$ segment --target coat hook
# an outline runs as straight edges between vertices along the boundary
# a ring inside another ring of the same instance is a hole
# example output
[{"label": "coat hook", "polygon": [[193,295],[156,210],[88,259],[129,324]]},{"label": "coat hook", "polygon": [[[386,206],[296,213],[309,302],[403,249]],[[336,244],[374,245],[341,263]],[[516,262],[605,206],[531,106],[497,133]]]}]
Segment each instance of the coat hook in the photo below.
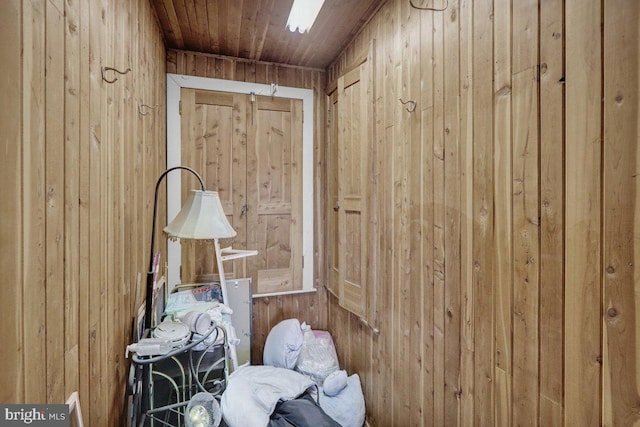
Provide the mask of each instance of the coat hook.
[{"label": "coat hook", "polygon": [[149,114],[147,110],[147,112],[144,111],[144,108],[151,109],[149,110],[154,110],[158,108],[160,106],[157,104],[153,105],[155,106],[151,106],[144,104],[139,104],[138,106],[139,114],[143,115],[144,116]]},{"label": "coat hook", "polygon": [[278,89],[278,85],[274,83],[271,83],[270,87],[271,89],[271,97],[273,98],[275,94]]},{"label": "coat hook", "polygon": [[110,83],[114,83],[117,79],[117,77],[115,77],[111,80],[107,79],[105,75],[106,70],[107,71],[113,71],[119,74],[124,75],[131,71],[131,68],[127,68],[124,72],[118,70],[112,67],[107,67],[103,66],[101,69],[102,74],[102,78],[105,82]]},{"label": "coat hook", "polygon": [[409,112],[413,112],[416,108],[417,104],[416,101],[412,100],[404,101],[400,97],[400,101],[403,105],[407,104],[411,104],[405,109]]}]

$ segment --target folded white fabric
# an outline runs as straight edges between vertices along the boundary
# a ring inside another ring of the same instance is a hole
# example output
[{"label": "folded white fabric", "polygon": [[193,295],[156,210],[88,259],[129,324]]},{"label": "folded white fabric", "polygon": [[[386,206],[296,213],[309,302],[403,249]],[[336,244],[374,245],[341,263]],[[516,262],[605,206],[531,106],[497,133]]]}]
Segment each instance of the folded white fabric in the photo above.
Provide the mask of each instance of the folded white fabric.
[{"label": "folded white fabric", "polygon": [[221,398],[221,406],[224,419],[228,427],[266,427],[278,401],[284,401],[296,398],[309,389],[316,402],[318,397],[317,387],[310,379],[299,373],[292,370],[268,366],[246,366],[240,368],[230,375],[227,387]]},{"label": "folded white fabric", "polygon": [[347,384],[347,374],[346,370],[338,370],[340,371],[335,371],[328,375],[324,381],[323,386],[323,391],[325,395],[330,396],[334,396],[344,389]]},{"label": "folded white fabric", "polygon": [[323,392],[319,393],[319,403],[324,412],[337,422],[344,427],[363,427],[365,419],[365,403],[360,381],[358,374],[354,374],[347,378],[347,385],[338,393],[334,396],[330,396]]}]

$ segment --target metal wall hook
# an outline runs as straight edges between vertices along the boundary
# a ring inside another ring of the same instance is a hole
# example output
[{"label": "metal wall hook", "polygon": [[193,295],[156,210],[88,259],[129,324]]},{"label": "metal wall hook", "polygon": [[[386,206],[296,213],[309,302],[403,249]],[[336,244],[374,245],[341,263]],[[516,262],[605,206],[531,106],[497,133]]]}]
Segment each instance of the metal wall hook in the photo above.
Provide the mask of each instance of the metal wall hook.
[{"label": "metal wall hook", "polygon": [[149,112],[144,110],[146,109],[145,108],[152,110],[154,110],[158,108],[160,106],[157,104],[153,105],[155,106],[151,106],[144,104],[139,104],[138,107],[139,114],[140,114],[144,116],[149,114]]},{"label": "metal wall hook", "polygon": [[121,75],[124,75],[132,71],[131,68],[127,68],[124,72],[118,70],[118,69],[111,67],[107,67],[103,66],[101,69],[102,77],[103,80],[108,83],[113,83],[117,81],[117,77],[115,77],[111,80],[107,78],[106,79],[105,73],[108,71],[113,71]]},{"label": "metal wall hook", "polygon": [[406,109],[408,112],[412,112],[415,111],[417,105],[416,101],[412,100],[405,101],[401,98],[399,98],[400,101],[403,105],[410,104]]}]

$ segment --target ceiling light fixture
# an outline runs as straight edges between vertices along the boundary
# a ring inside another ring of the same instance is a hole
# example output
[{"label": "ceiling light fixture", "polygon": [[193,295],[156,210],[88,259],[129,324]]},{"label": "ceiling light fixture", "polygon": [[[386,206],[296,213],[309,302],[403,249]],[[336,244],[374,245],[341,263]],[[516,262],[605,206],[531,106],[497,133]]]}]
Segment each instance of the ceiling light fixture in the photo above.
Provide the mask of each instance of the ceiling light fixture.
[{"label": "ceiling light fixture", "polygon": [[315,20],[325,0],[294,0],[288,19],[286,27],[293,32],[297,31],[302,34],[309,31]]}]

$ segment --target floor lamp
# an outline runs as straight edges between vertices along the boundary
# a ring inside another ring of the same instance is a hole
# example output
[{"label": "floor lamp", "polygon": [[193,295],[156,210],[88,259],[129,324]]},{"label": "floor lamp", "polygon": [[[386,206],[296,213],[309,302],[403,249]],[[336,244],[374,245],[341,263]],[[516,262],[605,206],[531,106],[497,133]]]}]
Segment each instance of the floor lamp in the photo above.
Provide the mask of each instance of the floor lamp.
[{"label": "floor lamp", "polygon": [[[150,331],[152,327],[152,315],[154,295],[154,251],[158,196],[159,188],[162,181],[169,173],[175,170],[182,170],[190,172],[198,179],[201,190],[192,190],[178,214],[164,229],[170,239],[182,239],[213,240],[217,250],[219,246],[218,239],[232,237],[237,234],[228,221],[221,204],[218,193],[206,190],[202,179],[196,171],[188,167],[182,166],[177,166],[168,169],[161,174],[156,183],[154,201],[149,259],[149,268],[147,273],[144,328]],[[142,401],[140,426],[144,423],[144,415],[150,406],[149,395],[150,397],[151,372],[147,363],[135,374],[138,379],[138,373],[142,375]],[[219,255],[216,256],[219,261],[218,267],[221,272],[222,267]]]},{"label": "floor lamp", "polygon": [[[185,170],[195,175],[201,185],[201,190],[192,190],[177,216],[163,229],[170,239],[213,240],[217,251],[219,247],[218,239],[234,237],[236,233],[228,221],[223,209],[217,192],[206,190],[202,178],[193,169],[183,166],[177,166],[166,170],[156,182],[149,260],[149,269],[147,273],[145,316],[145,328],[151,328],[154,293],[154,249],[158,194],[160,183],[167,174],[175,170]],[[220,255],[216,254],[222,283],[224,276]],[[221,282],[223,293],[223,298],[226,298],[226,290]]]}]

